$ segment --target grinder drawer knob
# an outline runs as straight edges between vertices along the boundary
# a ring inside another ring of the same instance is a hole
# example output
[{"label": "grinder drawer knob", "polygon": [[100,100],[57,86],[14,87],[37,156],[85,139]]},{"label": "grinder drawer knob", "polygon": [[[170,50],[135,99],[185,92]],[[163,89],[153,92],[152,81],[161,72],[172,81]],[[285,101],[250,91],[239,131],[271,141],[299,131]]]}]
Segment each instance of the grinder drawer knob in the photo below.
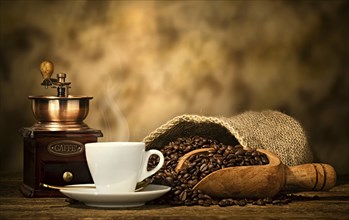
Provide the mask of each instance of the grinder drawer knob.
[{"label": "grinder drawer knob", "polygon": [[66,182],[70,182],[73,178],[73,174],[71,172],[67,171],[63,173],[63,180]]}]

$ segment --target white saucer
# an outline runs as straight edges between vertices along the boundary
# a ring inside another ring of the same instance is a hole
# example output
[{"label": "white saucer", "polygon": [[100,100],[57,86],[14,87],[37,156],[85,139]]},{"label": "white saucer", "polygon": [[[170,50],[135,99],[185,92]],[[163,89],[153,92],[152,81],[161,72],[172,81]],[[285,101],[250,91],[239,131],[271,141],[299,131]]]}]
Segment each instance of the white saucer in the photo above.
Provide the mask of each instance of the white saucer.
[{"label": "white saucer", "polygon": [[148,201],[155,199],[163,195],[169,191],[171,187],[160,185],[150,184],[140,191],[136,192],[121,193],[111,194],[101,194],[97,192],[95,188],[82,188],[88,186],[94,186],[94,184],[78,184],[66,186],[70,187],[74,186],[74,189],[70,188],[65,189],[61,189],[60,192],[69,197],[76,200],[83,202],[85,205],[95,207],[105,207],[109,208],[120,207],[135,207],[144,205]]}]

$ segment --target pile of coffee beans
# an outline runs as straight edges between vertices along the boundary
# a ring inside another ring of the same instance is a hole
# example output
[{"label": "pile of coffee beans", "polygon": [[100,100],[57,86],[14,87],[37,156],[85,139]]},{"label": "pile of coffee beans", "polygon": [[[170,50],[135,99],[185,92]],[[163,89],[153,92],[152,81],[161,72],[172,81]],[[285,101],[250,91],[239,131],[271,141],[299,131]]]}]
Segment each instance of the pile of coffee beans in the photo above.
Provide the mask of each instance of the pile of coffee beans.
[{"label": "pile of coffee beans", "polygon": [[[156,204],[183,205],[191,206],[192,205],[199,205],[203,206],[218,205],[224,207],[234,205],[244,206],[250,203],[254,205],[263,205],[270,204],[279,205],[288,204],[291,200],[287,195],[279,195],[274,198],[261,198],[256,200],[246,199],[235,199],[231,198],[227,199],[213,198],[200,190],[193,190],[193,187],[202,179],[211,173],[220,169],[228,167],[254,165],[264,165],[269,163],[268,159],[266,155],[253,149],[247,149],[238,144],[234,146],[230,145],[225,145],[213,139],[197,136],[191,137],[182,137],[170,142],[169,144],[160,149],[165,158],[164,166],[149,180],[154,184],[166,185],[171,187],[171,191],[157,200],[152,202]],[[177,173],[175,170],[179,159],[185,154],[189,152],[201,148],[213,148],[206,153],[192,155],[188,160],[187,166]],[[159,158],[155,156],[149,159],[148,169],[155,167],[158,162]]]}]

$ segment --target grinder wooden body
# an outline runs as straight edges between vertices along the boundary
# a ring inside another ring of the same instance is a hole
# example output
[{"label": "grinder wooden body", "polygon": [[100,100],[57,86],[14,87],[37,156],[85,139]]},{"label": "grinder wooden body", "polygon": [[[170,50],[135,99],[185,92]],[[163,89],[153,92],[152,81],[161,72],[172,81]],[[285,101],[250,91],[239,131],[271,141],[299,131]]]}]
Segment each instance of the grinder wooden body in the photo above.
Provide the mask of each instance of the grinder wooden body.
[{"label": "grinder wooden body", "polygon": [[328,164],[314,163],[289,167],[283,164],[276,155],[266,150],[258,149],[262,153],[266,154],[269,160],[269,165],[246,166],[225,168],[214,172],[207,176],[195,185],[194,189],[199,189],[212,196],[218,197],[245,198],[256,198],[271,197],[275,196],[278,192],[283,191],[293,192],[306,191],[328,190],[334,186],[336,182],[336,174],[334,168]]}]

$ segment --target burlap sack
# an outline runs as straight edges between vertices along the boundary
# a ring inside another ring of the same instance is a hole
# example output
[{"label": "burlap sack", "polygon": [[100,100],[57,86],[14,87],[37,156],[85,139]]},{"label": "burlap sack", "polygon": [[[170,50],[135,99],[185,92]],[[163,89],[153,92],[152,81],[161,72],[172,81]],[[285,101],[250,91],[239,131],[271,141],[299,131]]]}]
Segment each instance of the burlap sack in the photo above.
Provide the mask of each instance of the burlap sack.
[{"label": "burlap sack", "polygon": [[146,144],[147,149],[155,148],[160,149],[172,141],[179,137],[185,137],[197,135],[214,139],[220,141],[225,144],[234,144],[239,143],[244,147],[259,148],[266,149],[277,154],[284,164],[291,166],[307,163],[311,163],[313,158],[311,150],[308,145],[305,133],[301,126],[296,120],[289,116],[277,111],[269,111],[257,112],[250,111],[229,118],[221,117],[209,117],[194,115],[184,115],[176,117],[164,124],[151,133],[143,140]]}]

